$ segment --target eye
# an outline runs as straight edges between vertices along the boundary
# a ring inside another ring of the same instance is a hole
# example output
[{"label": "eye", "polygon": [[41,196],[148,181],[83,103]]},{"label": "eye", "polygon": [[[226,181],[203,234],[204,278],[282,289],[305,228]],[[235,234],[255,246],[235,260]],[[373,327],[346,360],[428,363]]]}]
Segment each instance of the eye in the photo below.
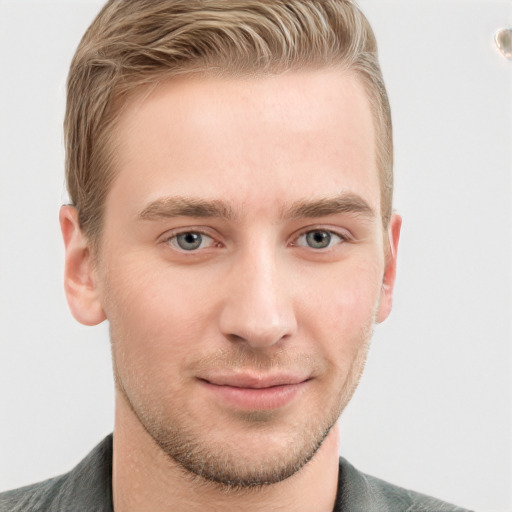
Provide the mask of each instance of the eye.
[{"label": "eye", "polygon": [[302,247],[308,247],[314,249],[326,249],[336,244],[342,243],[346,239],[341,236],[327,230],[312,230],[299,236],[295,245]]},{"label": "eye", "polygon": [[193,251],[206,248],[212,246],[215,241],[209,236],[199,232],[192,232],[184,232],[173,236],[168,239],[169,244],[178,250],[185,251]]}]

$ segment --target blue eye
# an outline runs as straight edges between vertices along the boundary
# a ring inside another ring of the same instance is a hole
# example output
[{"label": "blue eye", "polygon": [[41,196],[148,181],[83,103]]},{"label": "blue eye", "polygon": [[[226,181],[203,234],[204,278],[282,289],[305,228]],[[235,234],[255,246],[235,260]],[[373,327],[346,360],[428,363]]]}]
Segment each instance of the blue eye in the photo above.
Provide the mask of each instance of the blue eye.
[{"label": "blue eye", "polygon": [[305,233],[300,236],[297,241],[297,246],[308,247],[314,249],[325,249],[330,247],[335,244],[343,242],[342,237],[330,231],[324,230],[314,230]]},{"label": "blue eye", "polygon": [[198,249],[207,247],[211,246],[213,242],[212,238],[204,234],[197,232],[185,232],[174,236],[169,239],[169,243],[176,248],[180,250],[187,251],[194,251]]}]

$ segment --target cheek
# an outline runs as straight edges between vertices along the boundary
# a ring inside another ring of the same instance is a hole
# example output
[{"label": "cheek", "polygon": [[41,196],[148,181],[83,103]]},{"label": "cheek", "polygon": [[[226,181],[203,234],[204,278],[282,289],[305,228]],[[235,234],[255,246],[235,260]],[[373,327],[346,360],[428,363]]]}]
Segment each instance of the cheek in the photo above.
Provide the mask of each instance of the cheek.
[{"label": "cheek", "polygon": [[144,264],[144,258],[138,258],[134,256],[111,266],[116,271],[107,274],[105,292],[105,304],[104,308],[108,318],[111,322],[118,321],[134,327],[141,326],[141,331],[146,332],[148,328],[153,332],[165,332],[170,330],[175,331],[182,326],[185,332],[197,323],[197,311],[201,311],[207,299],[204,289],[200,285],[203,280],[201,276],[177,270],[168,265],[160,263],[154,264],[150,261]]},{"label": "cheek", "polygon": [[324,286],[312,286],[313,283],[309,283],[308,292],[303,288],[299,293],[304,297],[303,306],[309,310],[309,315],[315,316],[320,315],[324,318],[323,323],[330,328],[338,327],[331,332],[336,332],[345,327],[349,329],[358,325],[363,325],[365,319],[374,318],[380,295],[382,284],[382,273],[381,266],[378,261],[368,259],[354,264],[341,266],[328,272],[323,279],[317,278],[315,283],[322,282]]},{"label": "cheek", "polygon": [[118,266],[115,273],[107,281],[105,300],[105,311],[109,320],[114,354],[118,361],[119,368],[131,368],[131,374],[140,371],[140,376],[150,372],[154,374],[173,374],[172,369],[180,366],[197,344],[198,340],[207,341],[207,313],[212,307],[207,305],[204,294],[188,280],[175,273],[170,277],[165,271],[147,268],[142,272],[138,267]]},{"label": "cheek", "polygon": [[340,368],[346,373],[346,368],[356,356],[361,346],[369,340],[374,326],[381,288],[381,269],[378,263],[368,261],[357,265],[353,265],[340,268],[338,272],[331,272],[328,280],[324,281],[327,285],[320,288],[310,288],[310,293],[301,295],[306,299],[300,302],[303,320],[302,324],[306,337],[318,340],[331,363]]}]

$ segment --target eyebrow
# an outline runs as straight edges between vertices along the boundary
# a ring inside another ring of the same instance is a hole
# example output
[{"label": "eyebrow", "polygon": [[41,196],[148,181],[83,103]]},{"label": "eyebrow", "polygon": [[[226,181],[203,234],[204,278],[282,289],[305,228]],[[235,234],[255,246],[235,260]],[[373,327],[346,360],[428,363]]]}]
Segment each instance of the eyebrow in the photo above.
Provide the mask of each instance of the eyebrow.
[{"label": "eyebrow", "polygon": [[[140,212],[139,218],[143,220],[154,220],[178,217],[218,218],[232,220],[236,217],[233,209],[222,200],[209,200],[190,197],[175,196],[160,198],[152,202]],[[375,212],[365,200],[356,194],[342,194],[338,196],[324,198],[298,201],[280,211],[280,217],[284,219],[317,218],[330,215],[343,214],[350,214],[372,219],[376,216]]]},{"label": "eyebrow", "polygon": [[227,220],[231,220],[235,217],[232,209],[222,201],[218,200],[206,200],[194,198],[176,197],[167,197],[158,199],[152,202],[140,212],[139,218],[145,220],[154,220],[184,216],[185,217],[193,217],[204,218],[211,217],[222,218]]},{"label": "eyebrow", "polygon": [[315,200],[298,201],[293,204],[283,212],[283,217],[295,219],[300,218],[316,218],[330,215],[343,214],[350,214],[365,217],[370,220],[376,216],[375,212],[369,204],[361,197],[355,194],[342,194],[337,196]]}]

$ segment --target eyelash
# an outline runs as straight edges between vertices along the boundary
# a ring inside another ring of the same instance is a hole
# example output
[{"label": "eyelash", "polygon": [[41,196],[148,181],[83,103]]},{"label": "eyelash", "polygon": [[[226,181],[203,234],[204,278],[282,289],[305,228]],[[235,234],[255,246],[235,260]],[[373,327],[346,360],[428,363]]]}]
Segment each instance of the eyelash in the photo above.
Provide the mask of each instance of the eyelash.
[{"label": "eyelash", "polygon": [[173,248],[179,252],[188,253],[192,254],[197,252],[199,248],[195,249],[187,250],[173,244],[173,242],[177,242],[178,237],[185,235],[199,235],[202,237],[207,237],[213,241],[212,245],[221,245],[217,242],[215,242],[215,238],[209,234],[202,230],[198,229],[189,229],[173,233],[169,236],[168,236],[162,241],[165,243],[173,246]]},{"label": "eyelash", "polygon": [[[308,248],[316,252],[327,252],[327,250],[332,249],[334,245],[342,245],[345,243],[350,242],[351,238],[348,234],[333,230],[324,228],[317,228],[311,227],[299,233],[290,245],[293,247],[301,247]],[[220,247],[221,243],[215,241],[215,237],[210,233],[206,232],[205,230],[194,228],[175,232],[166,237],[162,242],[172,246],[174,250],[182,253],[197,254],[201,248],[199,247],[187,250],[179,246],[177,240],[181,235],[199,235],[203,237],[207,237],[212,240],[212,244],[210,246],[202,249],[206,249],[212,246]],[[324,233],[329,235],[329,245],[326,247],[321,247],[317,248],[306,245],[302,245],[298,243],[299,239],[313,233]],[[331,244],[333,236],[339,238],[339,242],[332,245]]]},{"label": "eyelash", "polygon": [[[348,235],[335,231],[327,229],[321,228],[317,228],[315,229],[308,229],[307,231],[303,231],[295,240],[291,245],[295,247],[303,247],[319,251],[330,249],[332,248],[331,242],[333,237],[339,238],[339,242],[332,245],[339,245],[345,243],[349,241]],[[321,247],[317,248],[305,245],[301,245],[297,242],[303,237],[307,237],[309,234],[320,233],[327,234],[329,237],[329,245],[326,247]]]}]

